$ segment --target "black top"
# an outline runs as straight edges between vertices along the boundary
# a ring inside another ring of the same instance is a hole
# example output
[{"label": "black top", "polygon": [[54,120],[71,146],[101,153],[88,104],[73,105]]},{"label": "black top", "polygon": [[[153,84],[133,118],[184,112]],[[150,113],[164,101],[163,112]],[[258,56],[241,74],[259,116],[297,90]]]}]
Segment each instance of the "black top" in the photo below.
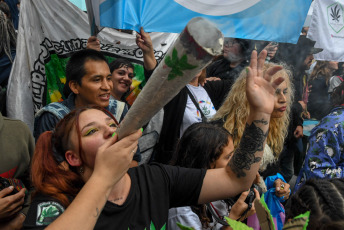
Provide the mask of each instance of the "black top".
[{"label": "black top", "polygon": [[331,107],[328,92],[328,86],[327,86],[325,77],[322,76],[318,76],[318,77],[309,81],[309,85],[311,88],[311,90],[309,94],[307,107],[309,112],[311,116],[311,118],[316,118],[314,119],[320,120],[330,112]]},{"label": "black top", "polygon": [[211,64],[207,68],[207,77],[217,77],[223,80],[230,80],[235,81],[239,76],[241,72],[248,64],[246,61],[241,62],[239,65],[234,68],[230,68],[230,63],[226,58],[222,58],[222,59],[216,61]]},{"label": "black top", "polygon": [[[123,205],[117,205],[108,201],[105,205],[98,219],[94,229],[116,229],[120,230],[137,229],[165,229],[168,217],[168,209],[172,207],[188,206],[197,204],[206,170],[202,169],[189,169],[158,164],[144,165],[129,169],[128,173],[131,179],[131,187],[127,198]],[[24,229],[43,229],[58,217],[64,211],[65,207],[55,200],[50,197],[38,195],[33,200],[24,224]]]}]

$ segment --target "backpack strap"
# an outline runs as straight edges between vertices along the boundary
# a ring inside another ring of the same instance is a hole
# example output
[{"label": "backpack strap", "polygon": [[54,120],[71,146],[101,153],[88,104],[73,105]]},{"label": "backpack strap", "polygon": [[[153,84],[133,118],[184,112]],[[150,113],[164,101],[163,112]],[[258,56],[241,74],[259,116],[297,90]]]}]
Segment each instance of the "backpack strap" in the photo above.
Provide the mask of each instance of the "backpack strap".
[{"label": "backpack strap", "polygon": [[195,99],[193,95],[189,89],[190,88],[186,87],[187,92],[190,98],[196,107],[199,111],[201,115],[202,121],[205,122],[207,121],[207,119],[202,111],[199,106],[199,105]]},{"label": "backpack strap", "polygon": [[57,102],[53,102],[55,103],[51,103],[45,106],[41,109],[35,114],[35,119],[39,118],[44,112],[49,112],[56,116],[59,120],[61,119],[70,112],[70,109],[61,103]]},{"label": "backpack strap", "polygon": [[121,120],[122,115],[126,106],[126,104],[125,103],[114,99],[110,99],[109,102],[109,104],[107,108],[109,112],[110,111],[113,114],[116,119],[116,120],[120,122]]},{"label": "backpack strap", "polygon": [[341,81],[342,82],[343,82],[343,78],[341,76],[337,76],[337,79],[338,77]]}]

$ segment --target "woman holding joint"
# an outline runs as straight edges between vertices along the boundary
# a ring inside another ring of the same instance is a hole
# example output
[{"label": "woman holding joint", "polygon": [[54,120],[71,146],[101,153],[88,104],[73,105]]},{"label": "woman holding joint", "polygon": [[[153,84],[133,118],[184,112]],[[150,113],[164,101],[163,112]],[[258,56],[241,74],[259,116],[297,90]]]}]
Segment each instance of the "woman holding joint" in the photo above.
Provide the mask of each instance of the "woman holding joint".
[{"label": "woman holding joint", "polygon": [[[266,57],[266,51],[261,52],[257,58],[257,52],[253,51],[250,65],[247,69],[248,75],[248,80],[246,91],[251,110],[241,142],[227,166],[223,168],[206,170],[202,169],[188,169],[158,164],[146,165],[129,169],[132,156],[137,147],[137,141],[141,135],[141,130],[117,141],[117,134],[113,135],[116,129],[113,117],[103,110],[95,107],[79,109],[66,116],[57,126],[54,132],[45,132],[38,141],[32,167],[33,184],[37,192],[33,199],[28,215],[24,224],[24,229],[36,228],[57,229],[144,229],[153,226],[157,229],[161,229],[166,225],[169,208],[206,203],[212,201],[234,196],[250,188],[258,170],[268,132],[270,116],[273,110],[275,89],[284,81],[280,78],[272,81],[270,77],[283,68],[279,66],[275,66],[264,73],[261,71]],[[66,159],[59,166],[54,159],[55,155],[61,155]]]}]

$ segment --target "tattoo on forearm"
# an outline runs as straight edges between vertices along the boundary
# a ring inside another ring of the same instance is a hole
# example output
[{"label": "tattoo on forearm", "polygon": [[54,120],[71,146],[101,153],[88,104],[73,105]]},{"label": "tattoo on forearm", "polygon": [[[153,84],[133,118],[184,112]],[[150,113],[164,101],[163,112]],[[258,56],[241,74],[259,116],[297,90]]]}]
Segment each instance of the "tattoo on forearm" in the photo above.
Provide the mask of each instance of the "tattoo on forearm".
[{"label": "tattoo on forearm", "polygon": [[256,124],[260,124],[259,123],[266,125],[268,125],[268,121],[267,121],[262,118],[261,120],[256,120],[252,121]]},{"label": "tattoo on forearm", "polygon": [[[256,121],[255,121],[250,125],[246,124],[246,126],[241,140],[239,146],[236,150],[232,158],[229,163],[232,171],[236,174],[238,178],[247,176],[244,170],[250,170],[252,164],[259,162],[262,159],[259,157],[255,157],[255,153],[258,151],[263,151],[264,147],[264,142],[268,134],[268,131],[264,134],[263,130],[255,125]],[[257,122],[265,125],[266,121],[262,119]]]}]

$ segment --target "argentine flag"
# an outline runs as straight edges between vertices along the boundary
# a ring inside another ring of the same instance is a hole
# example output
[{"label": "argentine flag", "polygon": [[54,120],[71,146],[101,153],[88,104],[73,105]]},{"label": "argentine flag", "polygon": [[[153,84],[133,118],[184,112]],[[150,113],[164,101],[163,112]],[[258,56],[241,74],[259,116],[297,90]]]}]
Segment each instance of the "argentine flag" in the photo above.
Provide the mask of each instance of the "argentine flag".
[{"label": "argentine flag", "polygon": [[98,0],[99,4],[100,22],[100,26],[110,27],[120,29],[127,29],[139,31],[141,25],[147,32],[163,32],[180,33],[184,28],[189,20],[195,17],[203,17],[213,21],[226,37],[232,37],[249,39],[292,43],[296,43],[310,7],[312,0]]}]

